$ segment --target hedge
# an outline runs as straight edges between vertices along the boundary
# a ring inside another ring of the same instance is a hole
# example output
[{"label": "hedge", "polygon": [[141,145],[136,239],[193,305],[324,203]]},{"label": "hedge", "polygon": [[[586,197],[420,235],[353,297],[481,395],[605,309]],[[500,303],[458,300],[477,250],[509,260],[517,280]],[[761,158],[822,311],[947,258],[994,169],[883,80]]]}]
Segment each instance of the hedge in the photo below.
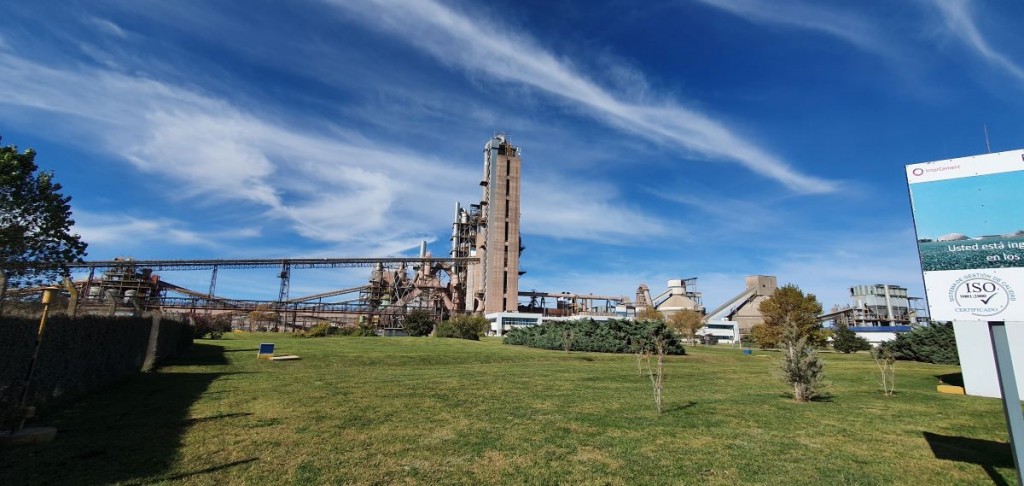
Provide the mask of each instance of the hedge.
[{"label": "hedge", "polygon": [[[96,390],[114,381],[140,372],[145,367],[183,352],[192,342],[191,328],[183,323],[165,318],[161,319],[155,353],[150,363],[146,360],[153,320],[149,318],[88,316],[77,318],[55,316],[48,318],[36,365],[30,385],[27,405],[40,406],[76,397]],[[37,319],[9,318],[0,318],[0,418],[8,418],[16,411],[35,345],[35,336],[39,324]]]},{"label": "hedge", "polygon": [[649,342],[653,335],[664,335],[668,336],[667,353],[680,355],[685,354],[685,350],[675,335],[668,331],[664,323],[660,321],[647,321],[613,320],[598,322],[591,319],[550,322],[540,325],[513,329],[504,338],[503,343],[513,345],[521,345],[538,348],[564,350],[568,341],[569,351],[607,352],[612,353],[632,353]]},{"label": "hedge", "polygon": [[453,338],[479,341],[481,335],[486,332],[489,326],[487,319],[483,316],[479,315],[455,315],[448,320],[438,323],[434,331],[435,337],[444,338]]},{"label": "hedge", "polygon": [[895,340],[885,342],[882,346],[889,349],[896,359],[920,361],[930,363],[959,365],[959,359],[953,325],[949,323],[933,323],[927,326],[916,327],[909,333],[898,334]]}]

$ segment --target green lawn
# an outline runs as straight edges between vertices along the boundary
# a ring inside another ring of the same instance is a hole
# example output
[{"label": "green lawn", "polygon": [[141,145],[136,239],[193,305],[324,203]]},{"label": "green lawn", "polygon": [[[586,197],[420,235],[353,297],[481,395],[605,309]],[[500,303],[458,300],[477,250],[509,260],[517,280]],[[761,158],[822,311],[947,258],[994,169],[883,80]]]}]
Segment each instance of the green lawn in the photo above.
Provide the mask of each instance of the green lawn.
[{"label": "green lawn", "polygon": [[[875,364],[864,352],[854,355],[824,354],[832,398],[796,405],[775,377],[778,353],[760,352],[744,357],[738,349],[720,346],[688,348],[689,355],[668,358],[664,414],[656,414],[649,379],[638,375],[634,356],[548,351],[503,345],[493,338],[478,342],[430,338],[342,338],[301,339],[283,335],[232,335],[216,341],[201,340],[188,357],[42,417],[42,421],[61,430],[55,443],[0,451],[0,484],[98,484],[121,483],[250,484],[486,483],[575,484],[1004,484],[1015,479],[999,400],[937,394],[938,376],[958,372],[958,367],[898,362],[896,396],[887,399],[879,391]],[[301,362],[273,362],[255,359],[258,342],[276,342],[279,354],[300,354]]]}]

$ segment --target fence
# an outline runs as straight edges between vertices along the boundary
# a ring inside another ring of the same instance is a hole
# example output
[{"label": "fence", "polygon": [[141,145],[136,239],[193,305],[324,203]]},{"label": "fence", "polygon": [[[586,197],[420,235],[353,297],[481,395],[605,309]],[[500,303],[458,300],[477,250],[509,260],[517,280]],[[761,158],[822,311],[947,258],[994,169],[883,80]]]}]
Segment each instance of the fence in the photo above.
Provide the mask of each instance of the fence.
[{"label": "fence", "polygon": [[[48,318],[36,365],[29,388],[27,405],[42,406],[76,397],[96,390],[112,382],[151,368],[164,359],[175,356],[189,347],[192,341],[191,328],[186,324],[154,314],[150,317],[111,317],[89,316],[74,318],[59,315]],[[0,417],[5,423],[16,412],[29,368],[39,322],[37,318],[0,317]]]}]

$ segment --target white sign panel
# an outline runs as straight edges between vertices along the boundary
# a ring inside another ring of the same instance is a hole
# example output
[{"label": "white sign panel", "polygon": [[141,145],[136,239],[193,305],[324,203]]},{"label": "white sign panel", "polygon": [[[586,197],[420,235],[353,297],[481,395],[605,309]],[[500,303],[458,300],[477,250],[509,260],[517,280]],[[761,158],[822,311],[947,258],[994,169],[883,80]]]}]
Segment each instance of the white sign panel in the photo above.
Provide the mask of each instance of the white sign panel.
[{"label": "white sign panel", "polygon": [[932,320],[944,321],[1024,321],[1024,150],[1005,152],[910,165],[906,167],[925,286]]}]

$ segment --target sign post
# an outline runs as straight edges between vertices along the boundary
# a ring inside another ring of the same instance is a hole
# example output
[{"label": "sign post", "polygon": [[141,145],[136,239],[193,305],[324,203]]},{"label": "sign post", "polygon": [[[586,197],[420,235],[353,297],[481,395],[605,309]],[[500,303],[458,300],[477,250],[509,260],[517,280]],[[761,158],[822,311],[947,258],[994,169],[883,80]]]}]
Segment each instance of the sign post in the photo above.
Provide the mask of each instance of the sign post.
[{"label": "sign post", "polygon": [[1024,456],[1024,415],[1016,382],[1015,374],[1011,360],[1009,343],[1004,322],[992,321],[988,323],[990,332],[1000,387],[1002,393],[1004,410],[1009,430],[1010,442],[1013,453],[1014,463],[1017,474],[1017,481],[1019,485],[1024,485],[1024,476],[1022,476],[1020,458]]},{"label": "sign post", "polygon": [[1024,291],[1024,214],[1020,209],[1024,201],[1024,149],[969,157],[908,165],[906,172],[930,317],[936,321],[951,321],[956,329],[958,350],[968,392],[972,385],[984,395],[995,396],[991,380],[991,362],[981,339],[987,328],[999,389],[1003,402],[1017,474],[1018,484],[1022,484],[1021,459],[1024,455],[1024,422],[1017,378],[1011,358],[1011,346],[1020,351],[1019,343],[1011,344],[1006,327],[1014,327],[1014,333],[1024,327],[1024,302],[1016,292]]}]

